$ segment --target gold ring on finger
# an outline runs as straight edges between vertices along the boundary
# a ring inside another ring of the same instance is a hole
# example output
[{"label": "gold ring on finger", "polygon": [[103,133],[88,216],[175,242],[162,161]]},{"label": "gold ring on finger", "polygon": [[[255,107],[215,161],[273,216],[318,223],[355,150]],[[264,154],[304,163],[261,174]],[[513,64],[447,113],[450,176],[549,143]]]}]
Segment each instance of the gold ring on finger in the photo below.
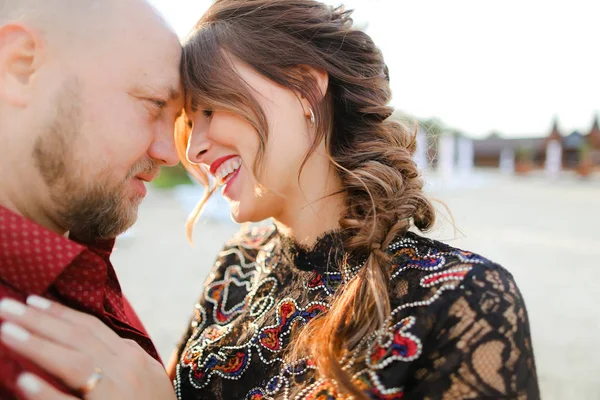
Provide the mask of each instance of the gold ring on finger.
[{"label": "gold ring on finger", "polygon": [[80,393],[85,396],[93,391],[102,379],[105,376],[101,368],[96,367],[94,371],[87,380],[86,382],[79,390]]}]

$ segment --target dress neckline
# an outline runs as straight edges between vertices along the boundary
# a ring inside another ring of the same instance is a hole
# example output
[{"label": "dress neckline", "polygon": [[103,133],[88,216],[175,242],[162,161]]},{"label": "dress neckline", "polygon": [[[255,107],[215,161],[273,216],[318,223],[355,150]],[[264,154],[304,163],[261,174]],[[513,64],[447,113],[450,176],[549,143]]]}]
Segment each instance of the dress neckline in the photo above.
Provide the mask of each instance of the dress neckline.
[{"label": "dress neckline", "polygon": [[275,236],[279,242],[276,247],[279,251],[286,262],[298,269],[304,271],[314,271],[319,273],[336,272],[340,272],[344,266],[354,267],[358,266],[365,257],[361,257],[355,254],[351,254],[346,251],[344,243],[347,235],[340,229],[323,232],[311,246],[299,243],[296,239],[286,235],[281,232],[275,227]]}]

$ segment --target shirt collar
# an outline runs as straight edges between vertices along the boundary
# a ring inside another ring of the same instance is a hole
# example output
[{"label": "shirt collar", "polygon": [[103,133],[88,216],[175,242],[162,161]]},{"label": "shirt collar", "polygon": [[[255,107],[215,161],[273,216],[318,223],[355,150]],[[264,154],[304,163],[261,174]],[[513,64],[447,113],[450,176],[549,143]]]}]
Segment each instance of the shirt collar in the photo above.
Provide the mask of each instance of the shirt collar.
[{"label": "shirt collar", "polygon": [[43,295],[62,272],[83,252],[89,249],[107,259],[110,255],[115,240],[109,240],[87,243],[71,240],[47,229],[36,223],[5,208],[0,205],[0,279],[17,289],[27,294]]}]

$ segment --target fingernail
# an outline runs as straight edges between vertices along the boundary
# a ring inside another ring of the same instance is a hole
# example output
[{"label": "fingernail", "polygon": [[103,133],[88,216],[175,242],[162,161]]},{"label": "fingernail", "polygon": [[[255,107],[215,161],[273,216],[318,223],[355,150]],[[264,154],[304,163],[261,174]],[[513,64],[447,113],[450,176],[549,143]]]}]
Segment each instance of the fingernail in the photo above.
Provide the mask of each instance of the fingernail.
[{"label": "fingernail", "polygon": [[26,311],[26,306],[22,303],[12,299],[6,298],[0,301],[0,311],[8,313],[19,316],[23,316]]},{"label": "fingernail", "polygon": [[12,338],[22,342],[26,342],[31,336],[29,332],[17,325],[10,322],[6,322],[2,324],[0,330],[3,336],[8,336]]},{"label": "fingernail", "polygon": [[26,300],[27,304],[31,306],[42,310],[46,310],[50,308],[51,304],[47,299],[35,295],[31,295]]},{"label": "fingernail", "polygon": [[17,382],[17,386],[21,388],[24,391],[33,394],[38,394],[41,390],[41,383],[38,377],[30,373],[23,373],[18,377]]}]

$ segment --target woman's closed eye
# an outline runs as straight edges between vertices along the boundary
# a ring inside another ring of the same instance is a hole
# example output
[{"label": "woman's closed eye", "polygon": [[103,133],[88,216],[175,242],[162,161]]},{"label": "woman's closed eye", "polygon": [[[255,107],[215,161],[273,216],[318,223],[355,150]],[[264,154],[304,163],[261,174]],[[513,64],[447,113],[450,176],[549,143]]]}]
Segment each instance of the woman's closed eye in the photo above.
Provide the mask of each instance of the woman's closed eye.
[{"label": "woman's closed eye", "polygon": [[189,109],[191,112],[191,114],[194,114],[201,110],[203,116],[206,118],[210,118],[213,116],[214,112],[212,109],[203,107],[197,100],[192,98],[189,105]]}]

